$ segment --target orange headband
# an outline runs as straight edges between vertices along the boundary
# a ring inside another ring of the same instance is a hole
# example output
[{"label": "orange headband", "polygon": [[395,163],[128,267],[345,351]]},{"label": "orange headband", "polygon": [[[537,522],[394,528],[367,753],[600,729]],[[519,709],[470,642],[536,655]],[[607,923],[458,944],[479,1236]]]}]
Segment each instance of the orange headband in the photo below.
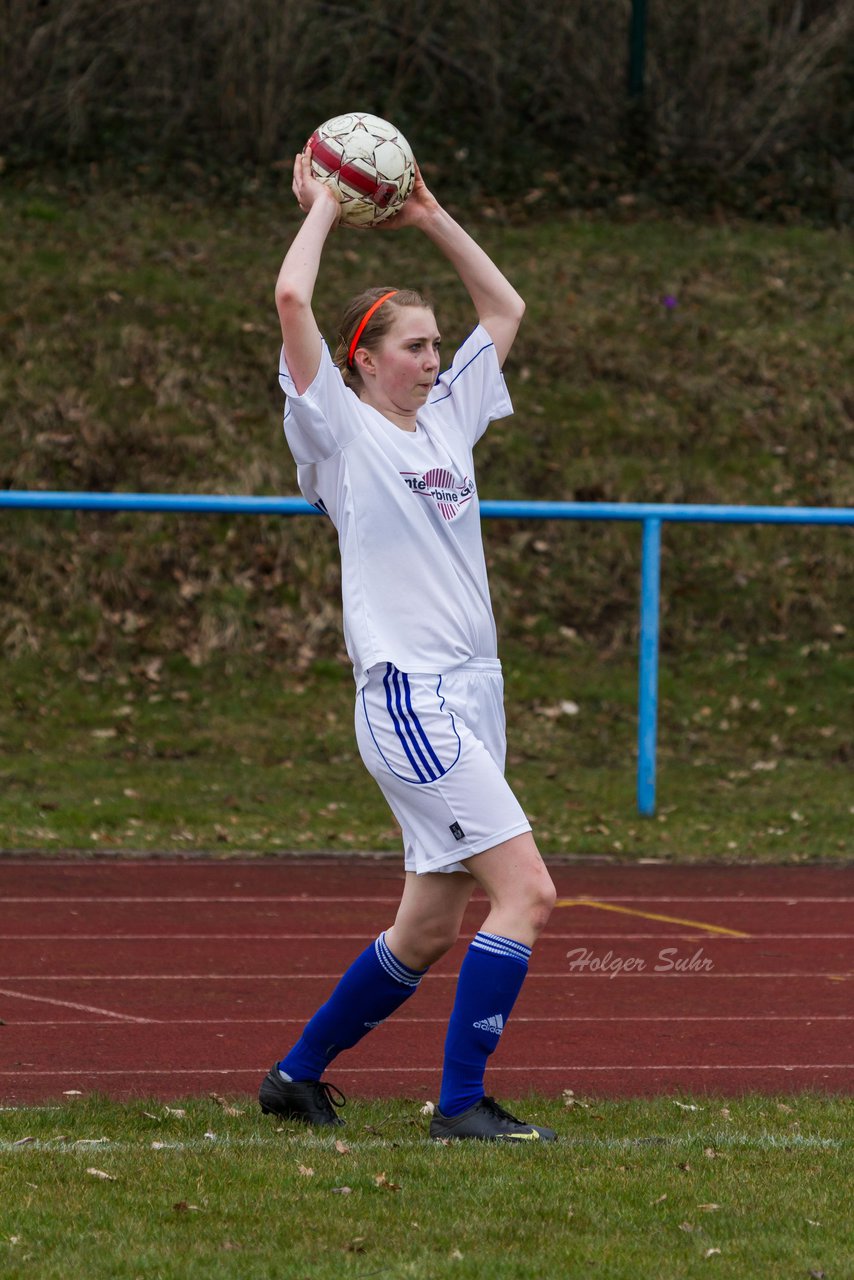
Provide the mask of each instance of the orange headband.
[{"label": "orange headband", "polygon": [[358,346],[359,340],[366,326],[373,315],[377,311],[379,307],[398,292],[397,290],[392,290],[383,295],[368,308],[357,328],[349,348],[347,362],[349,368],[352,369],[355,352]]}]

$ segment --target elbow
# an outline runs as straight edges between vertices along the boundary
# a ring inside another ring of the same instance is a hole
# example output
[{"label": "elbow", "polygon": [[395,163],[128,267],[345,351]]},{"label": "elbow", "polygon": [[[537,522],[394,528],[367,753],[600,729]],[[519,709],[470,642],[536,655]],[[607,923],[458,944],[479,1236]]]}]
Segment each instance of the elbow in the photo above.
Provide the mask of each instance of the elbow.
[{"label": "elbow", "polygon": [[505,298],[499,312],[495,314],[495,319],[504,326],[511,327],[514,333],[518,331],[526,311],[526,302],[514,289],[512,294]]},{"label": "elbow", "polygon": [[288,281],[278,280],[275,291],[275,299],[277,311],[283,324],[287,320],[292,320],[310,308],[310,299],[306,298],[300,290]]},{"label": "elbow", "polygon": [[518,331],[522,323],[526,310],[526,303],[522,297],[514,292],[514,297],[507,311],[507,325],[512,328],[512,332],[514,336]]},{"label": "elbow", "polygon": [[301,292],[295,284],[285,279],[280,278],[276,283],[275,294],[276,304],[278,308],[292,308],[300,305],[302,301]]}]

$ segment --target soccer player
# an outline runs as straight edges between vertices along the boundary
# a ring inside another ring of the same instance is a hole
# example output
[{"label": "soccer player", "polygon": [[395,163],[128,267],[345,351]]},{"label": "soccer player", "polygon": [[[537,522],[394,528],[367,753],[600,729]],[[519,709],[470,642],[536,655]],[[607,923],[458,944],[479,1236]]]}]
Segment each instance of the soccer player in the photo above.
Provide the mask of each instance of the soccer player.
[{"label": "soccer player", "polygon": [[338,222],[340,206],[331,192],[310,174],[310,151],[295,157],[293,189],[305,218],[282,263],[275,291],[283,341],[279,380],[287,398],[284,425],[303,495],[333,519],[340,545],[345,639],[356,679],[356,732],[360,753],[403,830],[406,880],[395,920],[354,962],[259,1088],[263,1112],[316,1125],[338,1125],[343,1095],[322,1078],[329,1063],[412,997],[425,973],[456,941],[471,892],[480,885],[490,908],[463,961],[447,1032],[439,1102],[430,1124],[430,1137],[508,1141],[554,1140],[554,1131],[517,1120],[484,1092],[484,1073],[525,979],[532,946],[548,920],[556,892],[521,807],[504,777],[505,737],[503,686],[484,558],[472,450],[490,421],[512,413],[501,370],[524,313],[524,302],[493,262],[429,192],[418,170],[412,196],[385,227],[419,229],[451,263],[472,299],[479,323],[440,377],[440,334],[432,307],[415,291],[368,289],[347,308],[334,360],[312,312],[312,298],[326,241]]}]

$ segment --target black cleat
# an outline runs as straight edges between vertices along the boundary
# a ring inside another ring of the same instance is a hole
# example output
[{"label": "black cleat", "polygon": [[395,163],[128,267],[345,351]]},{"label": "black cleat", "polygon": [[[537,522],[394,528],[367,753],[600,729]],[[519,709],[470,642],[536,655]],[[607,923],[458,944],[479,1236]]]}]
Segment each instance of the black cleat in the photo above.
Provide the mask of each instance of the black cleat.
[{"label": "black cleat", "polygon": [[470,1139],[486,1141],[516,1142],[535,1141],[557,1141],[557,1135],[554,1130],[521,1122],[503,1108],[491,1097],[483,1097],[476,1104],[457,1116],[447,1118],[437,1108],[432,1117],[429,1133],[433,1140],[458,1139]]},{"label": "black cleat", "polygon": [[345,1123],[336,1113],[334,1108],[343,1106],[346,1100],[342,1092],[326,1081],[287,1081],[283,1079],[275,1063],[262,1083],[259,1092],[259,1102],[263,1113],[318,1126],[339,1126]]}]

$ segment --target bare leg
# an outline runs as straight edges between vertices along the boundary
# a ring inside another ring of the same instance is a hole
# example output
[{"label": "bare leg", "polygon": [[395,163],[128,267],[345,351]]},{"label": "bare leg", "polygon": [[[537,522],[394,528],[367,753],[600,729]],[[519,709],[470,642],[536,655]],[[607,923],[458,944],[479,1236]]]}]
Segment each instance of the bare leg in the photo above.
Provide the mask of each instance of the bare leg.
[{"label": "bare leg", "polygon": [[525,833],[466,860],[466,865],[473,877],[486,893],[490,902],[490,911],[480,929],[532,946],[547,922],[556,898],[555,888],[531,833]]},{"label": "bare leg", "polygon": [[334,1057],[363,1038],[369,1030],[391,1015],[415,992],[424,970],[455,943],[466,905],[477,882],[464,873],[407,874],[395,924],[354,959],[324,1004],[313,1014],[298,1040],[280,1062],[275,1065],[262,1086],[262,1106],[276,1114],[301,1116],[313,1123],[336,1123],[328,1097],[309,1086],[317,1083]]},{"label": "bare leg", "polygon": [[420,875],[407,871],[404,889],[394,924],[386,933],[386,941],[392,952],[402,963],[415,970],[425,969],[447,952],[457,939],[466,907],[476,886],[476,880],[464,873],[428,873]]},{"label": "bare leg", "polygon": [[526,977],[530,949],[546,923],[555,900],[555,888],[530,833],[524,833],[466,861],[466,866],[489,897],[490,910],[463,961],[446,1038],[442,1085],[438,1110],[431,1123],[431,1136],[445,1138],[472,1138],[516,1141],[554,1139],[554,1132],[517,1120],[484,1096],[484,1074],[489,1056],[495,1049]]}]

